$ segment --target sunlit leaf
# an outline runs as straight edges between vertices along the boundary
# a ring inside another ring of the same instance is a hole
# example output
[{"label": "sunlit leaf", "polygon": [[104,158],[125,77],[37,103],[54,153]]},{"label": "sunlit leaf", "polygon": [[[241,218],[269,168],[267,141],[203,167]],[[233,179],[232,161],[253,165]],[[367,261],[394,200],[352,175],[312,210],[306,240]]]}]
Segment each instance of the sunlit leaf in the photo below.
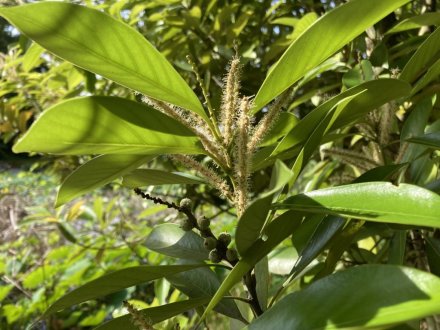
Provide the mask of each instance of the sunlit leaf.
[{"label": "sunlit leaf", "polygon": [[42,2],[33,4],[0,8],[0,14],[8,20],[26,35],[33,40],[56,55],[78,66],[112,80],[122,85],[147,95],[153,98],[168,102],[196,112],[206,119],[207,117],[201,104],[192,90],[159,51],[154,48],[140,33],[123,23],[100,11],[71,3],[55,2]]},{"label": "sunlit leaf", "polygon": [[260,88],[255,99],[255,106],[254,111],[257,111],[297,81],[306,73],[313,68],[321,63],[366,29],[393,11],[409,1],[410,0],[391,0],[387,1],[379,0],[353,0],[329,12],[314,23],[295,40],[271,70]]},{"label": "sunlit leaf", "polygon": [[421,226],[427,226],[440,228],[440,196],[426,189],[413,185],[405,184],[395,185],[385,182],[368,182],[362,183],[345,185],[317,190],[293,196],[278,204],[277,208],[294,210],[306,212],[339,215],[372,221]]},{"label": "sunlit leaf", "polygon": [[14,152],[37,152],[78,155],[83,154],[125,154],[154,155],[168,153],[201,153],[202,149],[198,145],[198,139],[185,127],[173,119],[143,104],[121,98],[92,96],[88,97],[73,99],[60,103],[45,111],[13,148]]}]

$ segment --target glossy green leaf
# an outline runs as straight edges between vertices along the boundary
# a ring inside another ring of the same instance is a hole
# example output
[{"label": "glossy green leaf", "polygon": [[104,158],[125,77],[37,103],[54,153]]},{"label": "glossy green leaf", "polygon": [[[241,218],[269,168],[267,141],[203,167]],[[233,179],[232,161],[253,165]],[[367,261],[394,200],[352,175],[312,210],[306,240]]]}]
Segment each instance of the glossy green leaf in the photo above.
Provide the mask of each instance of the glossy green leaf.
[{"label": "glossy green leaf", "polygon": [[436,12],[436,13],[430,13],[424,13],[424,14],[408,18],[401,21],[392,28],[386,32],[386,35],[396,33],[413,29],[418,29],[424,26],[436,25],[440,25],[440,13]]},{"label": "glossy green leaf", "polygon": [[53,2],[42,2],[33,4],[0,8],[0,15],[8,20],[27,36],[56,55],[78,66],[112,80],[120,84],[156,99],[171,103],[195,112],[207,120],[207,117],[201,104],[192,90],[159,51],[154,48],[140,33],[123,23],[100,11],[71,3]]},{"label": "glossy green leaf", "polygon": [[169,256],[177,258],[198,260],[202,261],[208,259],[208,252],[203,243],[203,239],[192,231],[185,231],[176,224],[162,224],[154,227],[148,236],[145,242],[146,247],[156,252]]},{"label": "glossy green leaf", "polygon": [[55,206],[58,207],[77,197],[102,186],[114,180],[138,167],[154,158],[154,156],[134,155],[102,155],[92,159],[78,168],[73,172],[64,180],[59,189]]},{"label": "glossy green leaf", "polygon": [[419,46],[415,53],[406,64],[401,73],[399,79],[412,83],[419,77],[436,61],[437,61],[440,53],[440,28],[437,28],[434,32],[430,34],[422,44],[423,45]]},{"label": "glossy green leaf", "polygon": [[253,268],[256,263],[271,252],[276,246],[289,236],[302,218],[304,214],[297,212],[289,211],[284,213],[272,221],[267,227],[265,231],[265,240],[260,238],[249,248],[247,252],[234,267],[225,279],[209,303],[201,319],[202,321],[206,316],[219,302],[229,291],[235,284],[239,282],[246,273]]},{"label": "glossy green leaf", "polygon": [[270,191],[262,195],[250,204],[240,218],[236,230],[235,239],[237,250],[242,256],[257,239],[260,235],[270,209],[273,197],[292,178],[292,173],[286,165],[282,161],[277,160],[273,168],[270,187]]},{"label": "glossy green leaf", "polygon": [[440,279],[434,275],[410,268],[386,265],[364,265],[339,272],[313,283],[305,289],[288,295],[259,318],[249,325],[248,329],[308,329],[313,330],[382,328],[399,323],[440,312]]},{"label": "glossy green leaf", "polygon": [[318,225],[308,241],[295,264],[292,268],[289,275],[293,278],[303,271],[321,252],[325,249],[327,245],[338,232],[342,229],[346,222],[343,218],[332,215],[324,217]]},{"label": "glossy green leaf", "polygon": [[371,0],[367,1],[361,0],[353,0],[329,12],[319,19],[298,37],[286,51],[281,58],[270,71],[257,94],[255,100],[255,106],[254,110],[257,111],[297,81],[310,70],[321,63],[366,29],[393,11],[409,1],[410,0]]},{"label": "glossy green leaf", "polygon": [[73,99],[60,103],[45,111],[18,142],[14,145],[13,152],[42,152],[46,153],[79,155],[84,154],[127,154],[150,155],[173,153],[184,153],[193,154],[202,152],[197,139],[187,128],[173,119],[143,104],[121,98],[92,96],[88,97]]},{"label": "glossy green leaf", "polygon": [[367,182],[380,180],[387,181],[389,178],[398,173],[404,168],[408,165],[405,163],[401,163],[403,164],[396,164],[380,166],[374,168],[364,173],[354,180],[353,183]]},{"label": "glossy green leaf", "polygon": [[281,300],[263,315],[250,324],[248,329],[252,330],[265,329],[305,329],[316,330],[373,328],[377,329],[440,312],[440,279],[434,275],[411,268],[387,265],[365,265],[351,268],[337,273],[315,282],[305,289],[288,295]]},{"label": "glossy green leaf", "polygon": [[436,132],[434,133],[429,133],[424,135],[411,137],[412,138],[407,139],[408,142],[416,143],[436,149],[440,149],[440,132]]},{"label": "glossy green leaf", "polygon": [[140,266],[127,268],[113,272],[91,281],[80,287],[71,291],[56,301],[45,311],[44,315],[46,316],[71,306],[116,292],[132,286],[165,277],[169,275],[194,269],[209,266],[205,264],[199,264],[197,265],[158,266]]},{"label": "glossy green leaf", "polygon": [[[298,257],[297,250],[293,247],[282,247],[273,251],[269,255],[269,263],[268,265],[270,273],[280,275],[287,275],[291,270],[297,261]],[[257,284],[258,286],[258,281]]]},{"label": "glossy green leaf", "polygon": [[[411,87],[408,83],[394,79],[377,79],[379,80],[368,81],[350,89],[342,93],[319,106],[311,112],[292,129],[278,145],[271,155],[272,157],[303,142],[307,139],[316,127],[333,107],[344,99],[359,93],[358,97],[354,98],[346,107],[344,111],[335,122],[332,129],[338,128],[360,117],[366,113],[375,109],[387,102],[410,94]],[[388,93],[382,93],[385,89]]]},{"label": "glossy green leaf", "polygon": [[[215,272],[208,268],[200,268],[167,276],[166,279],[177,289],[186,295],[191,298],[208,297],[212,297],[220,286],[220,281]],[[222,299],[215,309],[218,312],[238,320],[244,320],[234,300],[228,299]],[[182,263],[195,263],[191,260],[186,260]]]},{"label": "glossy green leaf", "polygon": [[169,172],[160,170],[152,169],[137,169],[128,174],[123,177],[122,185],[133,188],[137,187],[150,186],[160,185],[179,184],[200,184],[204,183],[203,179],[197,177],[186,173],[174,172]]},{"label": "glossy green leaf", "polygon": [[26,51],[25,55],[23,56],[22,69],[26,72],[28,72],[35,67],[39,63],[41,54],[43,53],[44,49],[34,42]]},{"label": "glossy green leaf", "polygon": [[297,117],[291,113],[287,112],[282,112],[276,122],[267,134],[259,145],[262,146],[266,146],[271,145],[275,143],[287,133],[293,129],[299,121]]},{"label": "glossy green leaf", "polygon": [[390,183],[382,182],[368,182],[366,183],[351,184],[323,189],[296,195],[288,198],[284,201],[276,205],[276,208],[294,210],[315,213],[331,214],[357,218],[369,221],[433,227],[440,228],[440,196],[426,189],[417,186],[406,184],[401,184],[397,186]]},{"label": "glossy green leaf", "polygon": [[[205,297],[201,297],[172,303],[161,306],[144,309],[139,310],[140,313],[153,324],[163,321],[187,311],[196,308],[205,304],[209,302],[209,298]],[[94,330],[139,330],[138,326],[133,323],[131,314],[128,314],[109,321],[95,328]]]}]

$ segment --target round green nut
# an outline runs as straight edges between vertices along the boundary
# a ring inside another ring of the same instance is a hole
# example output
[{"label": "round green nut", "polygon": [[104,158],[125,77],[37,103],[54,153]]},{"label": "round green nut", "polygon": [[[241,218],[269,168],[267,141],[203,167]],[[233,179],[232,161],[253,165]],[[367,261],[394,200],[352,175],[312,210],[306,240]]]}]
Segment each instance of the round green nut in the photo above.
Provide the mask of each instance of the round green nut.
[{"label": "round green nut", "polygon": [[227,249],[226,254],[226,259],[230,262],[234,262],[238,260],[238,254],[236,250],[234,249]]},{"label": "round green nut", "polygon": [[208,237],[204,239],[204,245],[207,250],[211,250],[215,248],[216,248],[217,244],[217,240],[213,237]]},{"label": "round green nut", "polygon": [[182,219],[180,227],[185,231],[189,231],[193,229],[194,227],[193,223],[187,218],[183,219]]},{"label": "round green nut", "polygon": [[225,231],[218,236],[218,240],[226,247],[230,244],[231,240],[231,235]]},{"label": "round green nut", "polygon": [[192,203],[191,199],[187,198],[185,198],[180,201],[180,205],[178,205],[182,208],[189,209],[190,211],[192,204]]},{"label": "round green nut", "polygon": [[218,250],[216,249],[212,249],[209,253],[209,258],[211,262],[216,263],[220,262],[222,259],[220,254]]},{"label": "round green nut", "polygon": [[204,217],[200,217],[197,221],[198,221],[198,225],[201,230],[208,230],[210,226],[210,220],[207,218],[203,216]]}]

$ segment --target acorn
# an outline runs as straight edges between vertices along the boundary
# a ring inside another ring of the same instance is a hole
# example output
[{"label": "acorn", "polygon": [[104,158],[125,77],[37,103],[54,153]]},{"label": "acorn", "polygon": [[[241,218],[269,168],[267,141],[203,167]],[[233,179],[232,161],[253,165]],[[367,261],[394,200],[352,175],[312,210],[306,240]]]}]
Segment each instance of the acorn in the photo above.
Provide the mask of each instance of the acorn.
[{"label": "acorn", "polygon": [[234,262],[238,260],[238,254],[236,250],[234,249],[227,249],[226,254],[226,259],[230,262]]},{"label": "acorn", "polygon": [[220,254],[218,250],[216,249],[212,249],[209,253],[209,258],[211,262],[216,263],[220,262],[222,259]]},{"label": "acorn", "polygon": [[208,237],[204,239],[204,245],[207,250],[211,250],[215,248],[216,248],[217,244],[217,240],[213,237]]},{"label": "acorn", "polygon": [[179,206],[184,209],[191,210],[192,203],[191,199],[187,198],[185,198],[180,201],[180,205]]},{"label": "acorn", "polygon": [[186,218],[184,219],[182,219],[181,222],[180,227],[185,231],[189,231],[193,229],[194,227],[194,225],[190,219]]},{"label": "acorn", "polygon": [[226,247],[230,244],[231,240],[231,235],[225,231],[218,236],[218,240]]},{"label": "acorn", "polygon": [[207,218],[203,216],[199,218],[198,219],[198,225],[201,231],[202,230],[208,230],[210,226],[210,220]]}]

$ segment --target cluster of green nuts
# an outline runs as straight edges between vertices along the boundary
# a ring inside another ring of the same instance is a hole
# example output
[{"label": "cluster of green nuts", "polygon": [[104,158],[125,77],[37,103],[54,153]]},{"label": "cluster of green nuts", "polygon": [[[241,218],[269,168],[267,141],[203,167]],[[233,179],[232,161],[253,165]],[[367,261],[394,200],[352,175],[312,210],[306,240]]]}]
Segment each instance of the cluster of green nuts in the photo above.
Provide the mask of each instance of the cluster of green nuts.
[{"label": "cluster of green nuts", "polygon": [[[228,246],[231,242],[231,235],[225,232],[220,234],[217,239],[210,229],[210,220],[203,216],[196,220],[192,215],[191,210],[191,199],[185,198],[181,200],[179,207],[182,211],[188,215],[181,222],[181,228],[185,231],[189,231],[195,228],[199,230],[202,238],[204,238],[204,246],[209,252],[209,258],[212,263],[217,263],[224,259],[232,263],[236,263],[238,260],[238,254],[236,250],[228,248]],[[190,216],[188,216],[189,212]]]}]

